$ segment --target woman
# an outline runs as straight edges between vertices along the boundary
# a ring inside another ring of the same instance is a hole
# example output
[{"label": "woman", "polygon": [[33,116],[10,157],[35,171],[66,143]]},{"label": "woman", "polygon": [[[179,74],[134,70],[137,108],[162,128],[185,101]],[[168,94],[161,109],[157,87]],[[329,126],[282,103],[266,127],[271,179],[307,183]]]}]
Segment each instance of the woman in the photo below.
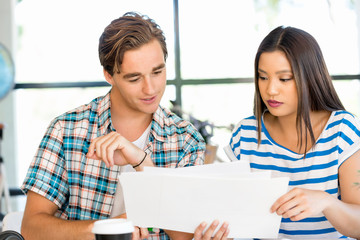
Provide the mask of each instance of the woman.
[{"label": "woman", "polygon": [[278,238],[325,238],[330,239],[344,237],[360,238],[360,191],[354,184],[359,179],[358,172],[360,165],[360,120],[345,110],[334,88],[319,46],[315,39],[308,33],[297,28],[280,26],[270,32],[260,44],[255,60],[255,85],[254,116],[242,120],[234,129],[229,146],[238,160],[249,160],[252,171],[271,171],[273,177],[286,176],[290,178],[289,191],[278,199],[269,210],[283,217]]}]

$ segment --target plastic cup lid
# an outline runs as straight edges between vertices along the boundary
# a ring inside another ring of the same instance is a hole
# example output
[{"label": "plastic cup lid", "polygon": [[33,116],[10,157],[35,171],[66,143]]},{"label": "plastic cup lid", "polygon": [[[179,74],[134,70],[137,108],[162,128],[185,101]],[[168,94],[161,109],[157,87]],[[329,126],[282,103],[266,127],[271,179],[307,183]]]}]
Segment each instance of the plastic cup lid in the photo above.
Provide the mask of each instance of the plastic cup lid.
[{"label": "plastic cup lid", "polygon": [[103,220],[99,220],[95,222],[92,231],[95,234],[118,234],[131,233],[134,231],[134,227],[131,221],[130,221],[126,219],[107,219]]}]

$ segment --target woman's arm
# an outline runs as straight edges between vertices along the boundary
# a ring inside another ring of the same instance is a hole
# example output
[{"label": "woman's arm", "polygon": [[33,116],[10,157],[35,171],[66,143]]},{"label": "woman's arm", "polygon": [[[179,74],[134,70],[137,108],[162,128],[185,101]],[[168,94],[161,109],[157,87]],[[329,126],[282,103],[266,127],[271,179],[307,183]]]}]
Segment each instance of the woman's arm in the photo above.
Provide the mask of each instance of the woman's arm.
[{"label": "woman's arm", "polygon": [[271,211],[283,216],[285,218],[289,218],[293,221],[298,221],[322,212],[331,224],[343,235],[354,238],[360,238],[360,189],[355,184],[360,178],[358,171],[360,168],[360,149],[342,164],[339,170],[339,180],[341,195],[341,200],[338,199],[323,191],[315,190],[311,190],[299,188],[295,188],[285,194],[276,201],[271,208]]},{"label": "woman's arm", "polygon": [[360,181],[360,177],[359,173],[360,167],[360,150],[359,150],[354,154],[341,165],[339,171],[339,181],[341,196],[341,201],[335,198],[332,198],[329,205],[323,212],[326,217],[335,228],[341,233],[346,236],[360,239],[360,189],[355,183]]}]

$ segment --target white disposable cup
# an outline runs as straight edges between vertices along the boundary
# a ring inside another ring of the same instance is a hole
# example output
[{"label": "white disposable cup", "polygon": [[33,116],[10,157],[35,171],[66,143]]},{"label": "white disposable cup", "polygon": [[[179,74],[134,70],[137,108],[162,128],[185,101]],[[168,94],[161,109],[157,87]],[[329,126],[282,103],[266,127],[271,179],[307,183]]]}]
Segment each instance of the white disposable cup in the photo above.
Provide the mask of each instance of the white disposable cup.
[{"label": "white disposable cup", "polygon": [[99,220],[95,222],[92,231],[95,235],[95,239],[98,240],[131,240],[134,229],[132,222],[126,219],[106,219],[104,220]]}]

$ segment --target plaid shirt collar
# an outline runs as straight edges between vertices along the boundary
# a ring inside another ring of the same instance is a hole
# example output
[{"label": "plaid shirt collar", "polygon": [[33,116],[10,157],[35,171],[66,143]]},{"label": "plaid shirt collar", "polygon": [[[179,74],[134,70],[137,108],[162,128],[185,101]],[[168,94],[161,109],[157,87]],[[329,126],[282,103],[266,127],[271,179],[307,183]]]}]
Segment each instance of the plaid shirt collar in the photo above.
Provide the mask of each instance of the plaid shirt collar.
[{"label": "plaid shirt collar", "polygon": [[[95,111],[98,112],[98,126],[97,137],[107,134],[112,131],[116,131],[112,123],[111,116],[111,112],[110,108],[111,108],[110,91],[102,98],[100,98]],[[156,111],[153,115],[152,125],[151,127],[150,134],[158,141],[165,142],[169,141],[167,136],[168,134],[166,131],[166,127],[167,123],[165,122],[167,118],[165,115],[165,110],[159,105]]]}]

